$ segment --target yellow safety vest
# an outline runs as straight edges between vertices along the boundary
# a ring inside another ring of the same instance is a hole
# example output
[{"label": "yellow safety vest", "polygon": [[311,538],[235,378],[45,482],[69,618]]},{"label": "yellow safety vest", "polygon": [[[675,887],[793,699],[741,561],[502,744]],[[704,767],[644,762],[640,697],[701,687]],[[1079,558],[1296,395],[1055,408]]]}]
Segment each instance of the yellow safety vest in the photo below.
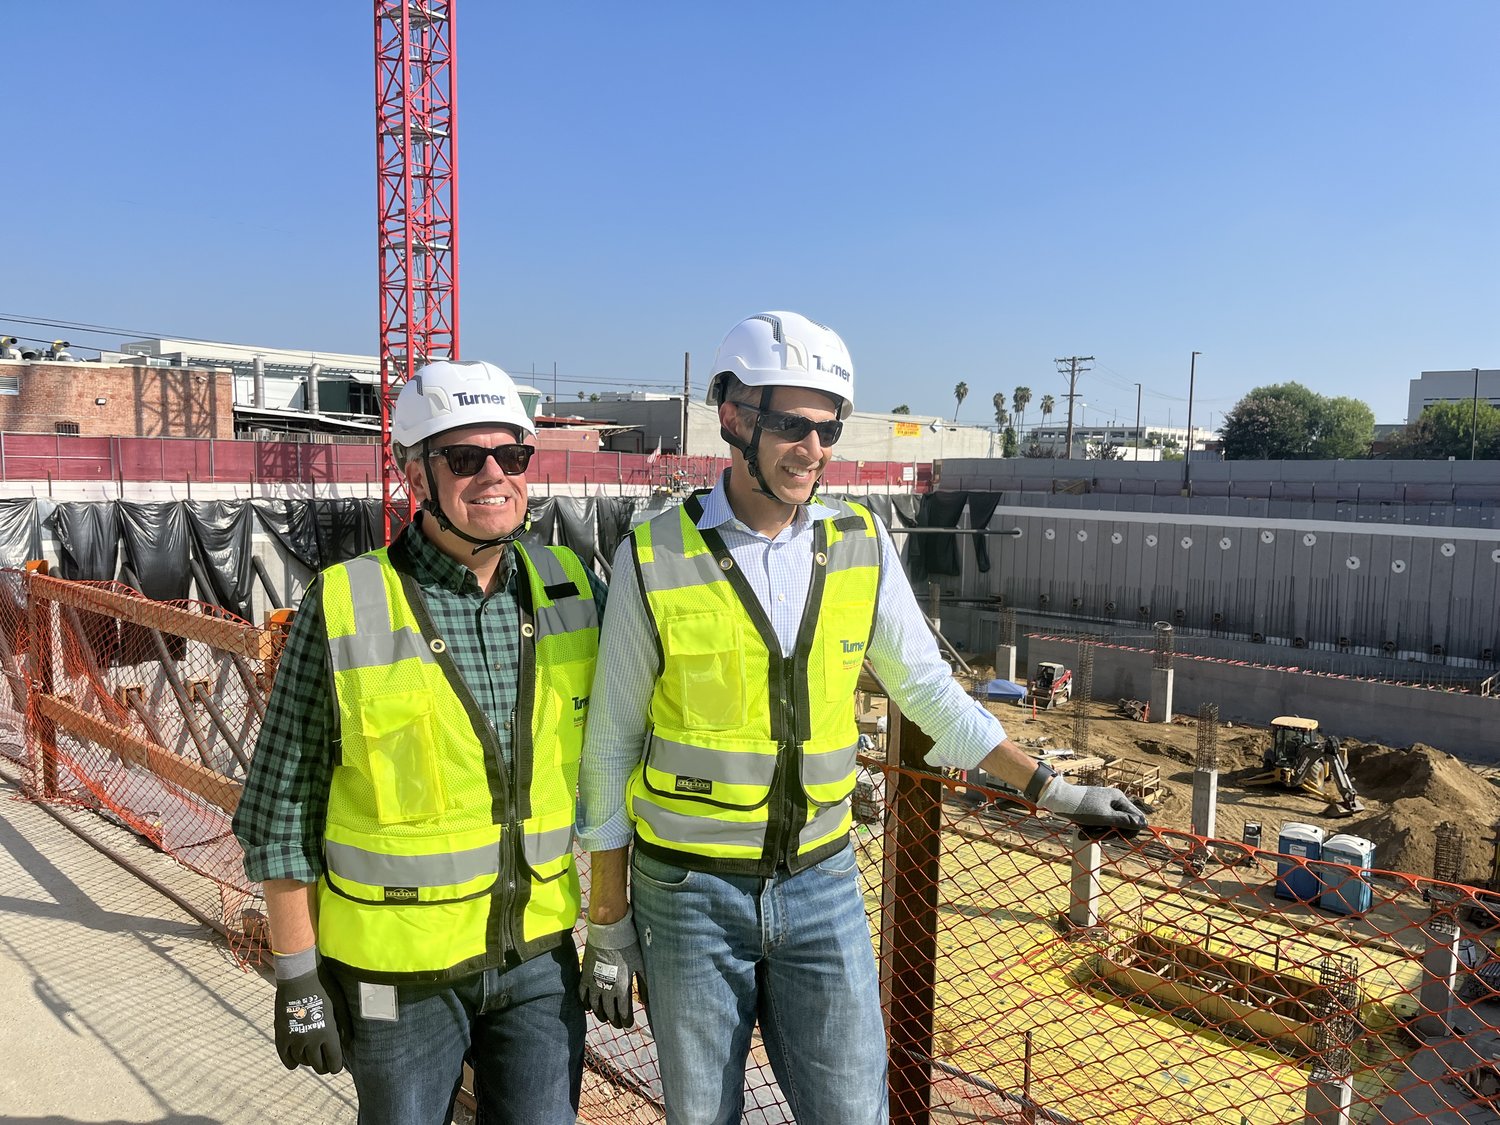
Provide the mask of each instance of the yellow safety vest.
[{"label": "yellow safety vest", "polygon": [[582,563],[569,549],[554,546],[531,554],[515,544],[520,568],[520,676],[511,769],[503,764],[497,734],[464,684],[435,628],[399,543],[323,571],[322,600],[331,661],[340,754],[331,784],[323,845],[325,872],[318,889],[318,944],[323,955],[369,981],[445,980],[541,953],[567,940],[580,912],[579,886],[572,853],[578,765],[598,643],[599,613]]},{"label": "yellow safety vest", "polygon": [[874,517],[858,504],[832,502],[836,515],[817,521],[813,529],[814,568],[795,651],[787,658],[755,594],[717,532],[696,528],[703,507],[695,494],[685,504],[642,525],[633,534],[633,548],[645,605],[657,639],[659,670],[650,707],[651,726],[643,756],[628,787],[627,805],[641,850],[682,867],[728,873],[769,875],[782,865],[795,872],[833,855],[847,843],[858,741],[853,697],[873,626],[881,556]]}]

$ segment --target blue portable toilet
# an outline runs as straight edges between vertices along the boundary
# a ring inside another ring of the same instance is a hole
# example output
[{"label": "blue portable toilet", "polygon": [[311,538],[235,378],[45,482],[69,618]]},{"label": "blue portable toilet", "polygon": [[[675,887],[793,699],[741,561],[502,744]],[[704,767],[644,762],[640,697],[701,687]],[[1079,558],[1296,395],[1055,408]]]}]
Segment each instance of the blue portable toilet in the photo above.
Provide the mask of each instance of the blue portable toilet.
[{"label": "blue portable toilet", "polygon": [[1374,859],[1374,844],[1369,840],[1349,834],[1340,833],[1327,838],[1323,845],[1321,858],[1324,862],[1343,864],[1356,869],[1353,874],[1342,869],[1324,868],[1321,873],[1322,890],[1319,900],[1319,906],[1332,912],[1344,914],[1361,914],[1369,910],[1372,904],[1372,891],[1369,878]]},{"label": "blue portable toilet", "polygon": [[1323,857],[1324,830],[1319,827],[1298,822],[1287,822],[1282,825],[1277,848],[1279,855],[1275,888],[1276,897],[1312,904],[1317,902],[1322,891],[1322,883],[1315,868],[1294,861],[1301,860],[1311,863]]}]

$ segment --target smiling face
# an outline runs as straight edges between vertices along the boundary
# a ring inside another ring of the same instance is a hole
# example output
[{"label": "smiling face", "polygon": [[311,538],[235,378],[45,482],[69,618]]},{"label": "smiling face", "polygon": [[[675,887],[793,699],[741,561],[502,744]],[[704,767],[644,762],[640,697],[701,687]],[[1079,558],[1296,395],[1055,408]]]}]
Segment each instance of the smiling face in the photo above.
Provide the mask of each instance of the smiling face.
[{"label": "smiling face", "polygon": [[[785,504],[798,505],[807,502],[832,457],[833,447],[823,445],[815,429],[796,442],[781,434],[767,432],[763,429],[760,435],[757,453],[762,475],[775,496]],[[769,410],[799,415],[815,423],[836,420],[839,414],[829,397],[817,391],[793,387],[775,387]],[[720,422],[747,442],[755,430],[756,412],[738,405],[727,403],[720,406]]]},{"label": "smiling face", "polygon": [[[418,503],[429,498],[435,499],[446,517],[456,528],[477,539],[488,540],[508,535],[524,521],[527,504],[527,483],[524,475],[510,476],[503,472],[493,457],[486,458],[478,473],[467,477],[456,477],[437,450],[446,446],[464,444],[487,448],[526,441],[526,435],[506,426],[480,425],[444,432],[431,440],[428,460],[414,459],[404,467],[410,491]],[[422,528],[445,552],[464,563],[472,557],[473,547],[437,526],[436,520],[425,519]],[[429,468],[431,484],[437,489],[434,497],[429,484]]]}]

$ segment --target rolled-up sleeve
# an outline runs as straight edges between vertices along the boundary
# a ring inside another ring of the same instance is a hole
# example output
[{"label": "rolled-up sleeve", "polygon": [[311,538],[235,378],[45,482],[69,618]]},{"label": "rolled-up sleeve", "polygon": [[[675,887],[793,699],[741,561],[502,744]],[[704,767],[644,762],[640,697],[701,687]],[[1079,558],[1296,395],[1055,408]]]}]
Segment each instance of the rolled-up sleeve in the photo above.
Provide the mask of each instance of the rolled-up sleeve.
[{"label": "rolled-up sleeve", "polygon": [[974,769],[1006,736],[1002,724],[977,701],[970,698],[954,679],[950,668],[944,660],[909,583],[888,531],[877,521],[883,555],[875,627],[869,651],[869,659],[897,706],[933,740],[934,746],[925,759],[929,765]]},{"label": "rolled-up sleeve", "polygon": [[333,729],[332,699],[319,578],[309,588],[294,619],[279,665],[232,828],[243,849],[245,873],[250,880],[288,879],[306,883],[316,882],[322,871],[322,841],[333,769],[332,735]]},{"label": "rolled-up sleeve", "polygon": [[608,851],[628,845],[634,830],[625,810],[625,792],[631,774],[641,759],[649,723],[649,710],[659,664],[654,637],[642,597],[630,536],[620,543],[614,558],[607,610],[604,616],[579,776],[580,797],[578,819],[580,843],[589,851]]}]

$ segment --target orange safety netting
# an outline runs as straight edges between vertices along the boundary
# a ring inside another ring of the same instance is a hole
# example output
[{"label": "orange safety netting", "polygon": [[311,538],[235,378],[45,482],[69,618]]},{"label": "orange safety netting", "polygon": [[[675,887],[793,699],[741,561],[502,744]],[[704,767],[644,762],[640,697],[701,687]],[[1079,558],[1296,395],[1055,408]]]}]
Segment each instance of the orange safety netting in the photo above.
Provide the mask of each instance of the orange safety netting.
[{"label": "orange safety netting", "polygon": [[[1135,840],[1091,842],[1000,791],[871,759],[862,762],[855,835],[887,1017],[893,1122],[1023,1121],[1279,1125],[1286,1122],[1479,1122],[1500,1107],[1500,895],[1425,877],[1278,854],[1273,840],[1262,848],[1157,829]],[[117,819],[218,886],[222,921],[252,956],[263,938],[257,887],[246,882],[229,822],[274,673],[280,630],[249,625],[201,603],[155,603],[118,584],[64,582],[34,573],[0,571],[0,745],[35,798],[87,804]],[[660,1081],[648,1022],[623,1032],[591,1023],[587,1050],[596,1096],[585,1095],[585,1121],[660,1121]],[[746,1122],[792,1121],[757,1039],[749,1064]],[[913,729],[893,715],[893,755]],[[1474,840],[1489,826],[1465,826]]]}]

